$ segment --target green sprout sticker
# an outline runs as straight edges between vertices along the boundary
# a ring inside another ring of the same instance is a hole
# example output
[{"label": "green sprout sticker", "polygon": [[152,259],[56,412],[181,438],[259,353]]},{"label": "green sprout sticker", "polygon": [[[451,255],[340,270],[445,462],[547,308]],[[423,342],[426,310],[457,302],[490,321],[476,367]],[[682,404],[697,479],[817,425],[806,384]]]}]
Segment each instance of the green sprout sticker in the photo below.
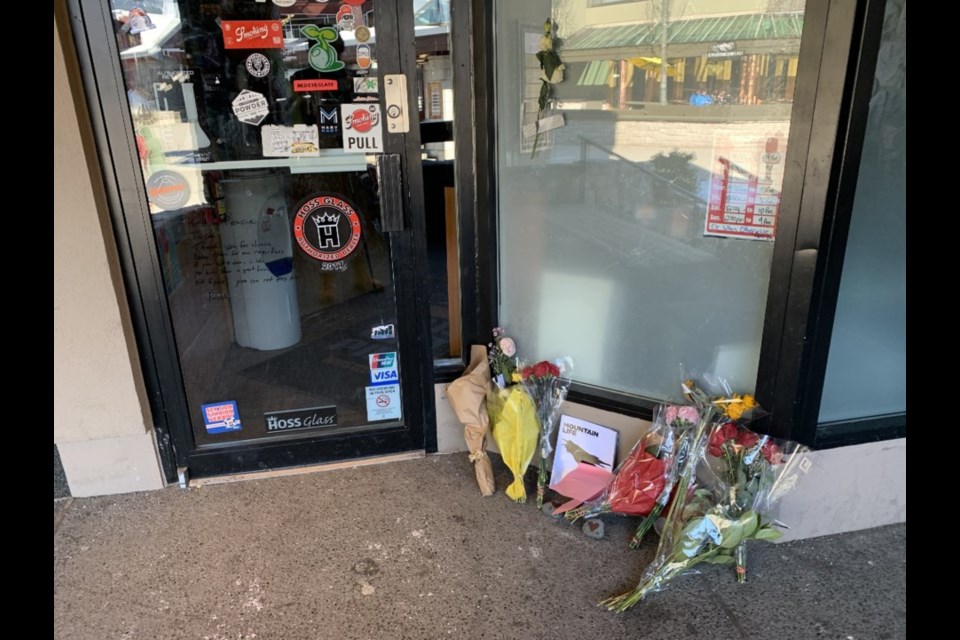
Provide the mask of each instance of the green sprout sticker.
[{"label": "green sprout sticker", "polygon": [[317,42],[310,49],[308,53],[308,60],[311,67],[320,72],[334,72],[344,68],[345,64],[338,59],[338,53],[330,44],[339,38],[338,32],[333,27],[318,27],[314,25],[306,25],[301,30],[303,36]]}]

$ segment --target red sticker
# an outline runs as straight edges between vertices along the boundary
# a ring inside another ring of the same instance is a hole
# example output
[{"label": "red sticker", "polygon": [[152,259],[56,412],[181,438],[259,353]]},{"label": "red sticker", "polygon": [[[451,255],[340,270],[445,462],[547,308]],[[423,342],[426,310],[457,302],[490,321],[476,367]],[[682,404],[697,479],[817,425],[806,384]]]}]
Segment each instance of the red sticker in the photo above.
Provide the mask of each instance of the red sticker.
[{"label": "red sticker", "polygon": [[225,49],[283,49],[284,43],[282,21],[278,20],[226,20],[221,23]]},{"label": "red sticker", "polygon": [[351,118],[351,128],[360,133],[364,133],[369,132],[378,120],[377,116],[364,109],[358,109],[353,112]]},{"label": "red sticker", "polygon": [[309,79],[307,80],[295,80],[293,86],[295,92],[329,91],[338,89],[338,84],[337,80],[329,79]]},{"label": "red sticker", "polygon": [[337,262],[345,259],[353,253],[359,245],[361,237],[361,224],[358,214],[352,206],[340,197],[332,195],[319,195],[311,198],[299,207],[294,220],[294,235],[299,246],[310,257],[325,262]]}]

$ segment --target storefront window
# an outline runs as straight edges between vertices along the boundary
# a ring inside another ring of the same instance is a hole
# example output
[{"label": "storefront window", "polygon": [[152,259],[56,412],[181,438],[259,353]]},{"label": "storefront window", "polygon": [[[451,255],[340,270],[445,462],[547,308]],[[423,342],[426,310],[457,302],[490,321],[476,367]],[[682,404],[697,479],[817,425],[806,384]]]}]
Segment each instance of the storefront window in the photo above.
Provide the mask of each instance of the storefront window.
[{"label": "storefront window", "polygon": [[906,365],[906,67],[905,0],[888,0],[847,245],[820,409],[821,423],[902,412],[906,410],[905,370]]},{"label": "storefront window", "polygon": [[[534,2],[499,2],[496,9],[500,321],[522,344],[522,351],[536,357],[573,356],[577,382],[655,398],[675,395],[682,365],[726,377],[739,392],[754,390],[803,24],[803,1],[719,0],[704,6],[690,2],[645,0],[605,7],[591,0],[542,0]],[[537,103],[543,89],[538,53],[546,17],[553,21],[556,50],[564,65],[562,81],[548,84],[544,109]]]}]

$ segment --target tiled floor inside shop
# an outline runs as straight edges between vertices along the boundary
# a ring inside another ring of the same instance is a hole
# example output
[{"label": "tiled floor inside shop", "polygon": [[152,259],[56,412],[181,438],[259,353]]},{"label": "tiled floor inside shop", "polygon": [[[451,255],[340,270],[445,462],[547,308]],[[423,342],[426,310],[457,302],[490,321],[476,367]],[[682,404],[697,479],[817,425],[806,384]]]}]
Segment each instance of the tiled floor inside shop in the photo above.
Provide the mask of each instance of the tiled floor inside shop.
[{"label": "tiled floor inside shop", "polygon": [[466,453],[340,470],[162,491],[55,502],[55,637],[59,639],[111,639],[186,638],[212,640],[436,638],[538,639],[623,638],[798,639],[802,638],[875,639],[906,637],[906,524],[777,545],[756,542],[750,549],[748,584],[736,585],[731,567],[706,566],[701,574],[684,577],[627,614],[617,615],[596,607],[598,600],[633,586],[654,550],[653,538],[636,552],[626,548],[633,521],[607,516],[606,538],[591,541],[578,529],[540,514],[532,503],[513,505],[503,493],[509,473],[495,457],[498,493],[481,498]]}]

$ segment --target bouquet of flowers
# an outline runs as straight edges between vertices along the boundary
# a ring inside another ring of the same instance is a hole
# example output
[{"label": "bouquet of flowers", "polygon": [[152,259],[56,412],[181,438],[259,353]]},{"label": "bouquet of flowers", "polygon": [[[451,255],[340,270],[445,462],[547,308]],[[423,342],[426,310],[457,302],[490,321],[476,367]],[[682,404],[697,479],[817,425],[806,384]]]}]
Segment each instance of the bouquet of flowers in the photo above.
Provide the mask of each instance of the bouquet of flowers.
[{"label": "bouquet of flowers", "polygon": [[501,327],[493,327],[493,340],[488,345],[488,359],[490,375],[493,385],[488,385],[486,401],[488,417],[491,425],[495,426],[509,394],[508,388],[519,380],[519,375],[516,371],[515,358],[517,350],[514,340],[506,335],[505,330]]},{"label": "bouquet of flowers", "polygon": [[490,422],[488,415],[486,399],[490,384],[490,370],[487,365],[487,349],[481,345],[473,345],[471,349],[471,358],[468,366],[461,377],[451,383],[446,389],[446,395],[458,418],[464,425],[464,437],[470,452],[469,459],[474,465],[476,478],[482,495],[487,496],[492,495],[495,490],[494,478],[490,461],[486,454],[486,439]]},{"label": "bouquet of flowers", "polygon": [[652,431],[648,432],[635,444],[627,457],[621,462],[608,486],[599,499],[567,512],[564,517],[573,523],[581,517],[589,518],[605,513],[612,512],[624,515],[647,515],[653,510],[664,486],[665,468],[664,462],[659,456],[665,440],[655,427]]},{"label": "bouquet of flowers", "polygon": [[514,340],[506,335],[505,330],[501,327],[494,327],[492,331],[493,335],[493,341],[487,345],[489,350],[488,357],[492,378],[499,388],[506,388],[510,384],[517,381],[513,378],[516,371],[515,359],[517,350]]},{"label": "bouquet of flowers", "polygon": [[663,474],[660,493],[656,497],[652,508],[640,523],[629,545],[632,549],[638,547],[670,500],[678,477],[678,472],[690,449],[693,433],[692,429],[700,422],[700,412],[696,406],[670,404],[658,406],[655,415],[653,432],[662,433],[658,456],[662,462]]},{"label": "bouquet of flowers", "polygon": [[[656,555],[636,587],[631,591],[604,601],[600,605],[620,613],[637,604],[649,594],[660,590],[673,579],[702,563],[738,564],[737,555],[745,562],[745,541],[749,539],[774,540],[780,536],[769,516],[770,508],[795,485],[804,464],[806,448],[791,442],[776,442],[767,436],[756,434],[729,420],[725,406],[745,405],[744,397],[731,394],[712,399],[688,380],[684,385],[685,396],[699,405],[700,421],[691,431],[690,450],[679,468],[676,494],[668,510]],[[745,409],[739,414],[746,417],[749,411]]]},{"label": "bouquet of flowers", "polygon": [[[805,452],[806,448],[791,442],[778,442],[766,435],[760,435],[731,421],[714,428],[707,442],[707,470],[713,473],[713,480],[710,484],[715,487],[725,509],[731,516],[741,518],[748,513],[766,514],[783,493],[792,488],[798,477],[796,473],[786,473],[784,451],[789,451],[789,461],[798,463],[802,456],[796,456],[798,452]],[[745,535],[744,540],[735,549],[734,557],[738,582],[746,582],[746,540],[749,536]],[[770,530],[765,533],[761,525],[757,533],[758,539],[775,540],[781,536],[780,531]]]},{"label": "bouquet of flowers", "polygon": [[537,490],[537,508],[542,507],[547,481],[547,460],[552,451],[551,437],[560,419],[561,408],[567,394],[571,381],[570,377],[571,365],[569,359],[562,359],[553,363],[544,361],[522,368],[520,372],[522,385],[533,400],[540,429],[540,447],[541,459],[539,468]]},{"label": "bouquet of flowers", "polygon": [[522,503],[526,502],[526,492],[523,477],[536,451],[539,430],[534,403],[522,385],[514,385],[503,391],[506,397],[498,412],[493,428],[493,436],[504,462],[514,475],[514,480],[506,489],[507,495],[516,502]]}]

